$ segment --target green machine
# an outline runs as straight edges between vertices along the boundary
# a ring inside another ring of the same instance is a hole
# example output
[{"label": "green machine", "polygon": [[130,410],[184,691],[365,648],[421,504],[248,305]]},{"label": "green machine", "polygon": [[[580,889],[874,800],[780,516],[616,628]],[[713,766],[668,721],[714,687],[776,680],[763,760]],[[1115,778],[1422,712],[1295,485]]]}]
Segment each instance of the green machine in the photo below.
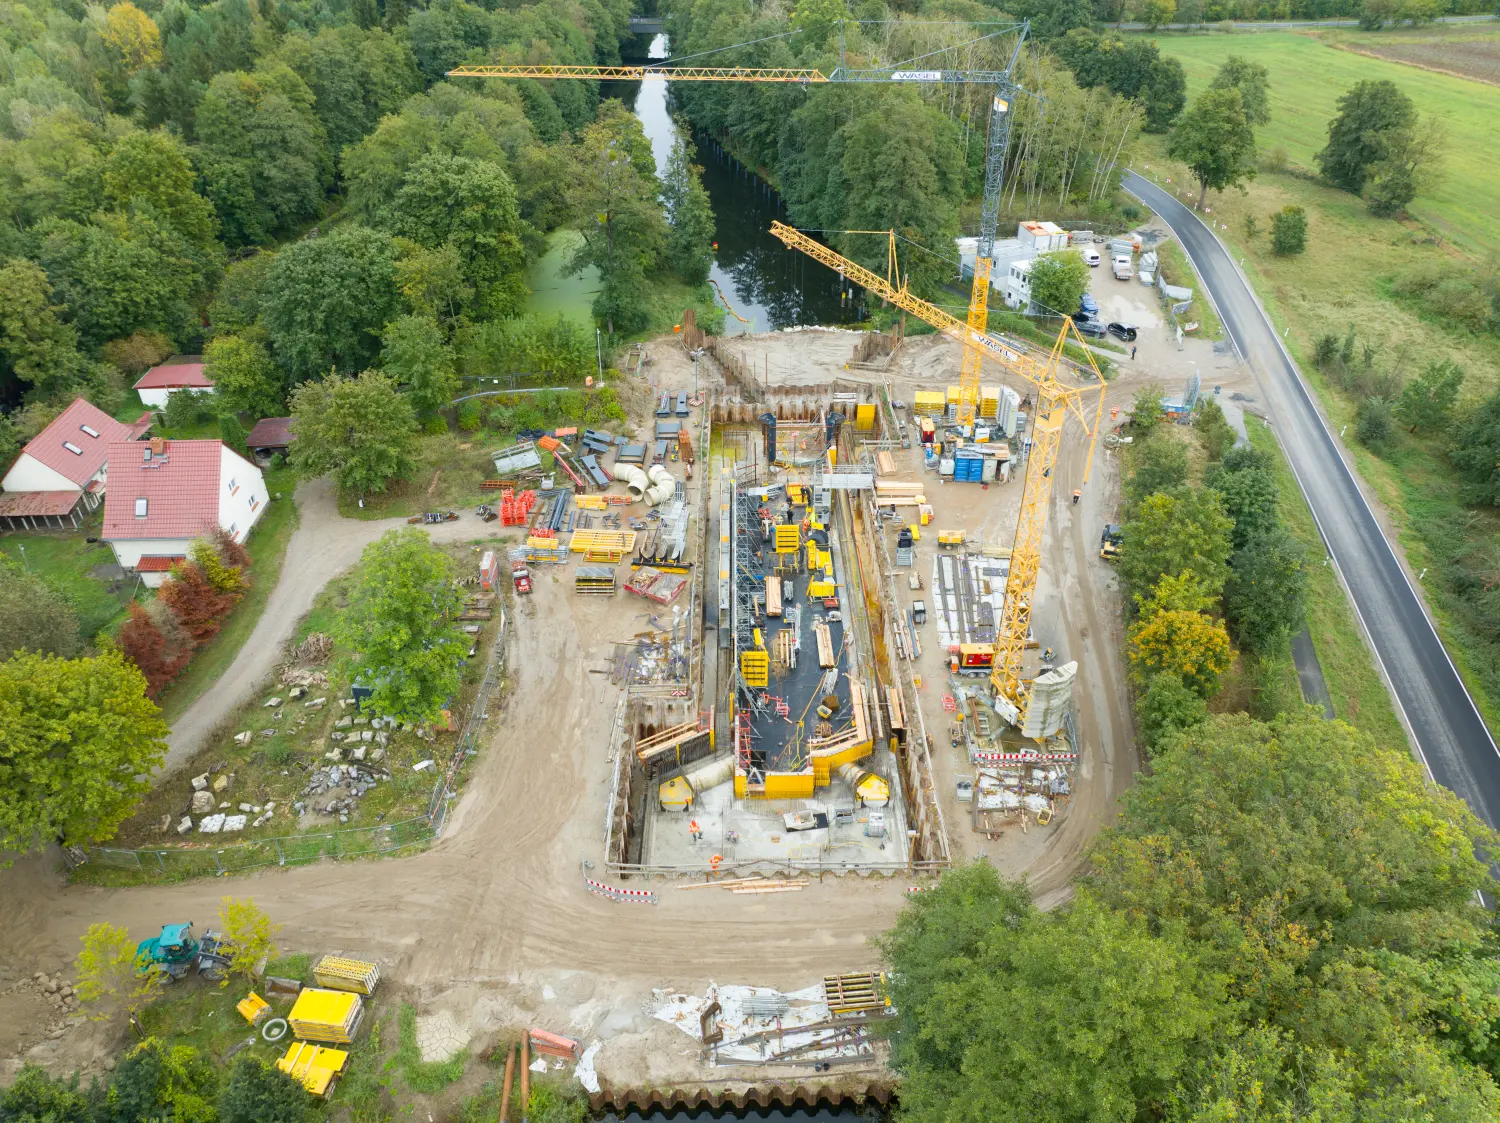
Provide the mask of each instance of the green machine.
[{"label": "green machine", "polygon": [[194,937],[191,922],[179,924],[164,925],[159,935],[139,942],[136,951],[137,974],[144,976],[154,972],[162,974],[165,984],[181,980],[194,968],[206,979],[216,981],[225,977],[230,963],[227,944],[217,932],[207,931],[201,939]]}]

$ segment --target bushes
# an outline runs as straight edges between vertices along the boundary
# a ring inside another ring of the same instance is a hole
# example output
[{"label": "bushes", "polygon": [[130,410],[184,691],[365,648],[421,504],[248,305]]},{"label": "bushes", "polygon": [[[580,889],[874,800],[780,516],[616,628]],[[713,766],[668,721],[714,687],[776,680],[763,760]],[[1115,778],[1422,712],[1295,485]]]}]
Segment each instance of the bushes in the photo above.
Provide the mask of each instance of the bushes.
[{"label": "bushes", "polygon": [[476,375],[545,373],[579,380],[596,370],[596,347],[582,326],[560,314],[554,317],[532,314],[509,320],[487,322],[477,329],[464,357],[465,373]]},{"label": "bushes", "polygon": [[1495,277],[1485,277],[1459,262],[1446,260],[1427,263],[1397,276],[1392,283],[1392,292],[1447,325],[1475,333],[1487,331],[1500,334],[1500,284]]},{"label": "bushes", "polygon": [[1286,256],[1301,254],[1306,249],[1307,233],[1307,222],[1305,210],[1301,206],[1288,205],[1274,215],[1272,221],[1272,249],[1277,255]]}]

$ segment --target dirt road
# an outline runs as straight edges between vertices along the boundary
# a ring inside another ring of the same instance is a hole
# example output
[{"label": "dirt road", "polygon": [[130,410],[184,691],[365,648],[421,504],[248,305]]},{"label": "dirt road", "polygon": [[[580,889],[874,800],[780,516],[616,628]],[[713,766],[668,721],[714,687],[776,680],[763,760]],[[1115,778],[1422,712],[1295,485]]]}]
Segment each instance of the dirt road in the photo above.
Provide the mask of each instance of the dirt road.
[{"label": "dirt road", "polygon": [[[339,516],[335,490],[329,477],[301,483],[296,492],[300,522],[289,543],[281,577],[259,621],[223,677],[186,709],[174,725],[162,773],[169,774],[190,760],[223,721],[257,693],[280,659],[282,648],[325,584],[355,564],[362,550],[388,530],[407,525],[404,518],[362,521]],[[484,524],[467,510],[454,522],[422,527],[437,541],[458,541],[477,535]]]}]

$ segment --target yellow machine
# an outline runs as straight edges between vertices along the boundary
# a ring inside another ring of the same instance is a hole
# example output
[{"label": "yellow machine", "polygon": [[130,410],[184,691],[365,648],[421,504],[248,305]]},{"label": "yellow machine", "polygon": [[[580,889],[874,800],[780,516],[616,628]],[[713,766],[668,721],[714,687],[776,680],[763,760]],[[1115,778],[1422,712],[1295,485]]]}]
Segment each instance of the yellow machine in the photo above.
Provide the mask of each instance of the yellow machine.
[{"label": "yellow machine", "polygon": [[938,531],[937,541],[939,548],[955,548],[964,545],[966,541],[966,530],[956,530]]}]

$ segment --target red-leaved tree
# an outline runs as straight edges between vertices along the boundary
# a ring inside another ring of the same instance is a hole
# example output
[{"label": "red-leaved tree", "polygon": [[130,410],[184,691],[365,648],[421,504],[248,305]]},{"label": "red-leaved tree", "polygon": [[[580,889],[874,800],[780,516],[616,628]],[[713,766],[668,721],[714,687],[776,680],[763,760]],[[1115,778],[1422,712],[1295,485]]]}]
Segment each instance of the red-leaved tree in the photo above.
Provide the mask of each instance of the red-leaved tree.
[{"label": "red-leaved tree", "polygon": [[218,591],[195,563],[189,560],[174,566],[170,579],[163,583],[157,597],[167,604],[195,645],[201,645],[217,633],[224,617],[235,602],[235,597]]},{"label": "red-leaved tree", "polygon": [[122,651],[140,670],[146,679],[149,695],[156,696],[177,676],[185,665],[190,654],[189,650],[175,650],[145,608],[138,602],[132,601],[129,607],[129,614],[119,633],[119,644]]},{"label": "red-leaved tree", "polygon": [[238,542],[222,527],[216,527],[212,533],[211,538],[226,566],[239,568],[243,574],[250,568],[252,561],[250,554],[244,545]]}]

